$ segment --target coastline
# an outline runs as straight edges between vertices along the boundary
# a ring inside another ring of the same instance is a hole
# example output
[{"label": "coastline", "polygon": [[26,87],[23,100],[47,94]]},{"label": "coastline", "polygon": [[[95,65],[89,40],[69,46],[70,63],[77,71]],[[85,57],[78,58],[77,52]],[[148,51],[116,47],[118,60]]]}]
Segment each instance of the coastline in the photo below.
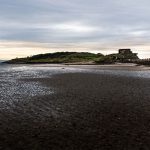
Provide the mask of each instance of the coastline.
[{"label": "coastline", "polygon": [[133,71],[131,70],[136,71],[136,70],[139,71],[150,70],[150,67],[145,65],[140,65],[133,63],[120,63],[108,64],[104,64],[88,63],[41,63],[25,64],[17,64],[11,63],[13,64],[9,63],[1,63],[1,65],[7,65],[16,66],[20,66],[25,65],[25,66],[42,67],[64,67],[62,68],[69,67],[85,69],[91,69],[108,70],[126,70]]},{"label": "coastline", "polygon": [[[130,150],[145,149],[150,149],[150,143],[149,127],[150,103],[149,101],[150,97],[149,89],[150,85],[150,79],[121,76],[114,76],[110,74],[96,74],[93,72],[88,72],[84,72],[59,74],[50,77],[32,78],[27,78],[23,79],[25,83],[40,82],[43,86],[54,90],[54,93],[49,95],[39,95],[35,96],[30,99],[26,98],[22,101],[18,101],[14,102],[10,109],[0,109],[0,145],[2,149],[35,149],[39,150],[42,149],[46,150],[50,149],[57,150],[79,150],[87,150],[108,149],[115,150],[126,149]],[[86,66],[79,66],[82,68],[86,68]],[[92,65],[87,67],[93,67]]]}]

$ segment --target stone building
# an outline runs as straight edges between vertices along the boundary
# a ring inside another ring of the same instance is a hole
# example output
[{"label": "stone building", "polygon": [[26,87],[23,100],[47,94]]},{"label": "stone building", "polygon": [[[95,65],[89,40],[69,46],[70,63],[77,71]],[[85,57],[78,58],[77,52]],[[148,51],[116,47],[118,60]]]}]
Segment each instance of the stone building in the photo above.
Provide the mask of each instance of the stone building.
[{"label": "stone building", "polygon": [[119,49],[119,54],[132,54],[132,53],[131,49]]},{"label": "stone building", "polygon": [[118,59],[122,60],[123,61],[128,61],[138,59],[138,54],[136,53],[134,53],[130,50],[132,49],[119,49],[118,54]]}]

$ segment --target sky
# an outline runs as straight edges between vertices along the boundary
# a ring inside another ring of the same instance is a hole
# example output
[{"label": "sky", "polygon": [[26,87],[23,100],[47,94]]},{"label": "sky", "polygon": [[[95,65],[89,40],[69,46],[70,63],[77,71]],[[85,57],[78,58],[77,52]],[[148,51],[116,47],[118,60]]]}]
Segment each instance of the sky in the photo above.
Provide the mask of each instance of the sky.
[{"label": "sky", "polygon": [[19,57],[23,57],[41,53],[48,53],[60,51],[75,51],[79,52],[84,51],[107,54],[112,53],[116,53],[119,48],[131,48],[133,51],[138,53],[140,58],[150,58],[150,8],[149,10],[150,0],[77,0],[0,0],[0,59],[4,60]]}]

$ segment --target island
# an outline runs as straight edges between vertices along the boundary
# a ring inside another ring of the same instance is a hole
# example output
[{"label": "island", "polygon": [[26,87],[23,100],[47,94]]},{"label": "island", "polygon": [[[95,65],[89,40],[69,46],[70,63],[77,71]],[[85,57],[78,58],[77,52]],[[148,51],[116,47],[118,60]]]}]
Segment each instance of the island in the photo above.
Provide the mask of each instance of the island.
[{"label": "island", "polygon": [[99,53],[96,54],[87,52],[59,52],[42,54],[34,55],[29,57],[21,58],[17,58],[7,61],[6,61],[3,63],[14,64],[54,64],[82,64],[82,65],[86,64],[90,65],[95,64],[104,64],[123,63],[135,63],[141,65],[150,65],[150,59],[139,59],[138,54],[131,51],[131,49],[119,49],[117,53],[106,55]]}]

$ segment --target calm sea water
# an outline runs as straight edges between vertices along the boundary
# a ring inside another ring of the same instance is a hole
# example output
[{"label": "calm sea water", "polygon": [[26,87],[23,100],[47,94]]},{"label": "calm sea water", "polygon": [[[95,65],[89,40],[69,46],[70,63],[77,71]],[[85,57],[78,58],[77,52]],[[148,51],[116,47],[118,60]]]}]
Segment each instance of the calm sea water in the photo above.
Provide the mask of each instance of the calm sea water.
[{"label": "calm sea water", "polygon": [[52,94],[54,93],[53,88],[48,87],[44,87],[40,82],[30,81],[32,82],[26,82],[22,79],[30,78],[31,80],[35,78],[40,78],[51,77],[56,74],[73,73],[77,73],[81,72],[86,73],[107,74],[118,76],[124,76],[140,78],[150,78],[150,71],[133,71],[117,70],[113,70],[89,69],[87,66],[86,68],[82,67],[72,67],[60,65],[0,65],[0,102],[2,103],[4,102],[13,103],[13,101],[18,101],[22,100],[27,97],[31,98],[38,95],[43,95]]}]

